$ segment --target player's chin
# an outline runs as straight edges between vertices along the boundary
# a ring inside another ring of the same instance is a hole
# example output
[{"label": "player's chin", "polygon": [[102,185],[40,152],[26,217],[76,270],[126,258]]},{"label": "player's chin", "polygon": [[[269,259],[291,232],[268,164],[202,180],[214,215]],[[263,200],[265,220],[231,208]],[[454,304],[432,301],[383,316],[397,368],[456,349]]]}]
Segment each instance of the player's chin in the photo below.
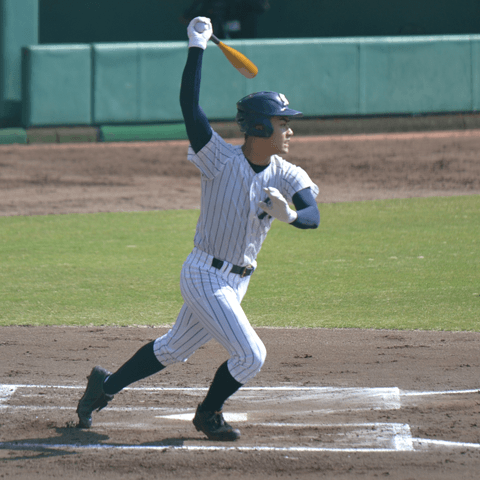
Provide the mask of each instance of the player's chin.
[{"label": "player's chin", "polygon": [[285,154],[289,152],[289,144],[287,143],[283,143],[285,144],[275,145],[275,149],[277,154]]}]

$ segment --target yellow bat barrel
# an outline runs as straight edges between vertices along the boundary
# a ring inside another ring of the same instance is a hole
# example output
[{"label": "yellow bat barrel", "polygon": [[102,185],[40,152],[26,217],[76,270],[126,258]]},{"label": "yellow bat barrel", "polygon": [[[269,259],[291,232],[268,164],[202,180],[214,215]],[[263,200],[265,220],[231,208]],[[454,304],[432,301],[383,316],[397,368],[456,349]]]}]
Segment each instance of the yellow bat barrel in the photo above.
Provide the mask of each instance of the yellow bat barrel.
[{"label": "yellow bat barrel", "polygon": [[253,78],[258,74],[258,69],[256,65],[249,59],[244,55],[235,49],[227,45],[222,42],[214,35],[212,35],[211,40],[221,49],[225,56],[234,67],[243,75],[247,78]]}]

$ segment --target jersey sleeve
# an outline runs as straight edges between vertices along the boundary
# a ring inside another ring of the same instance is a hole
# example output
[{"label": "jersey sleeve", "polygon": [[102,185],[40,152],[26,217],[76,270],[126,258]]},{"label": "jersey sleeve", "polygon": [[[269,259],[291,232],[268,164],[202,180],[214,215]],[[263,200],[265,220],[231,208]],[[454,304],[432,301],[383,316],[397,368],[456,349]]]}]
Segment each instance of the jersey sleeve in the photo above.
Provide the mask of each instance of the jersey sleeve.
[{"label": "jersey sleeve", "polygon": [[212,135],[209,141],[201,150],[197,152],[190,145],[188,152],[188,160],[194,164],[200,171],[204,177],[210,180],[214,178],[221,172],[228,161],[232,161],[236,155],[235,147],[233,145],[229,144],[214,131],[212,131]]},{"label": "jersey sleeve", "polygon": [[294,195],[304,189],[310,188],[314,198],[318,197],[319,190],[318,186],[312,181],[307,173],[302,168],[292,164],[288,164],[284,174],[282,182],[282,193],[290,204],[292,203]]}]

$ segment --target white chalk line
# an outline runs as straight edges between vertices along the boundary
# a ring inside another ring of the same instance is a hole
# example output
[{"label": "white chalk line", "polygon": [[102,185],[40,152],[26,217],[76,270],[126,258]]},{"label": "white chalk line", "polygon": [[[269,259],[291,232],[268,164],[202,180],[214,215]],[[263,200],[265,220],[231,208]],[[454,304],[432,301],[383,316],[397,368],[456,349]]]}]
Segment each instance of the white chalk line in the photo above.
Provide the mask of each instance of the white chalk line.
[{"label": "white chalk line", "polygon": [[0,449],[22,450],[33,449],[48,449],[75,450],[100,450],[107,449],[130,450],[144,450],[165,451],[169,450],[182,451],[226,451],[249,452],[253,451],[260,452],[269,452],[302,453],[337,452],[341,453],[348,452],[355,453],[392,452],[405,451],[394,448],[345,448],[323,447],[283,447],[261,446],[237,446],[233,447],[219,446],[183,446],[161,445],[156,446],[101,444],[50,444],[5,442],[0,444]]},{"label": "white chalk line", "polygon": [[464,390],[446,391],[432,391],[418,392],[414,391],[402,392],[401,390],[400,395],[403,396],[427,396],[440,395],[463,394],[480,393],[480,391],[477,387],[477,389]]},{"label": "white chalk line", "polygon": [[[172,414],[155,416],[155,418],[170,420],[188,421],[192,421],[195,415],[194,411],[188,413]],[[234,413],[226,412],[223,414],[225,421],[230,422],[246,422],[248,419],[248,413]]]},{"label": "white chalk line", "polygon": [[[109,406],[107,410],[114,412],[180,412],[184,412],[192,409],[177,409],[165,407],[121,407]],[[76,410],[76,406],[37,406],[15,405],[0,405],[0,411],[8,409],[13,410],[45,411],[52,410]]]},{"label": "white chalk line", "polygon": [[[393,435],[394,448],[371,448],[357,447],[353,448],[315,447],[282,447],[260,446],[247,447],[195,446],[148,446],[104,444],[100,445],[44,444],[33,444],[10,442],[0,442],[0,448],[17,449],[25,448],[46,449],[111,449],[134,450],[144,449],[163,450],[168,449],[196,451],[194,450],[202,450],[268,451],[285,452],[387,452],[410,451],[414,449],[413,444],[418,446],[435,445],[449,447],[480,448],[480,444],[439,440],[411,438],[409,425],[385,424],[350,424],[348,428],[381,428],[393,430]],[[19,385],[0,385],[0,404],[12,396],[18,388],[57,389],[83,389],[85,386],[62,386],[21,384]],[[284,387],[247,387],[242,390],[259,391],[310,391],[321,392],[332,391],[332,387]],[[441,391],[405,392],[396,389],[401,396],[417,396],[463,394],[480,393],[479,389]],[[142,391],[206,391],[208,388],[150,387],[130,387],[125,390]],[[35,410],[57,409],[66,410],[72,410],[76,407],[38,406],[24,406],[0,405],[0,410],[11,408]],[[153,407],[111,407],[112,411],[168,411],[172,413],[172,409]],[[303,428],[312,427],[312,424],[266,423],[259,423],[254,425]],[[316,424],[319,428],[324,427],[346,428],[348,424],[343,425],[325,424]],[[184,411],[188,409],[179,409],[176,411]],[[381,391],[383,389],[368,389]],[[369,390],[360,388],[355,390]]]},{"label": "white chalk line", "polygon": [[[461,394],[480,393],[480,388],[473,389],[459,390],[427,391],[403,391],[395,387],[377,388],[346,388],[338,387],[339,390],[356,390],[360,391],[373,390],[397,390],[400,396],[417,396],[440,395]],[[9,388],[13,394],[16,389],[24,388],[37,389],[85,389],[85,385],[42,385],[20,384],[5,384],[0,386],[0,402]],[[309,387],[281,386],[275,387],[268,386],[264,387],[242,387],[241,391],[303,391],[320,392],[334,389],[334,387]],[[208,391],[208,387],[126,387],[124,391],[173,391],[185,392],[198,391]]]},{"label": "white chalk line", "polygon": [[476,449],[480,448],[480,444],[476,443],[455,442],[451,441],[416,438],[409,438],[405,439],[400,436],[400,438],[395,438],[395,448],[368,448],[360,447],[356,448],[316,447],[283,447],[261,446],[235,446],[229,447],[221,445],[217,446],[188,446],[160,445],[154,446],[110,444],[60,444],[38,443],[4,442],[0,442],[0,449],[17,450],[47,450],[51,449],[60,450],[106,450],[110,449],[141,451],[141,450],[164,451],[170,450],[181,451],[242,451],[247,452],[254,451],[258,452],[309,453],[331,452],[346,453],[384,453],[414,451],[416,446],[425,446],[432,445],[456,448],[472,448]]},{"label": "white chalk line", "polygon": [[402,446],[397,443],[394,448],[365,448],[361,447],[355,448],[315,447],[283,447],[261,446],[238,446],[234,447],[218,446],[181,446],[163,445],[153,446],[131,445],[109,444],[59,444],[37,443],[0,442],[0,449],[15,450],[47,450],[52,449],[59,450],[98,450],[107,449],[130,450],[144,450],[163,451],[172,450],[195,451],[238,451],[277,452],[318,453],[322,452],[355,453],[386,453],[414,451],[416,446],[433,445],[456,448],[469,448],[480,449],[480,444],[416,438],[410,438],[406,447]]},{"label": "white chalk line", "polygon": [[[344,446],[330,447],[323,446],[311,447],[273,447],[269,445],[246,447],[249,451],[310,451],[314,452],[329,451],[348,451],[352,452],[412,450],[411,435],[409,426],[398,426],[394,424],[366,424],[354,424],[352,425],[338,425],[322,428],[333,428],[339,431],[327,432],[330,438],[338,438],[333,443],[342,442]],[[283,398],[295,402],[306,399],[319,398],[319,396],[337,399],[353,397],[360,399],[369,397],[374,403],[372,407],[399,408],[398,388],[376,388],[372,389],[352,388],[317,387],[294,387],[282,386],[280,387],[246,387],[243,391],[257,392],[274,391]],[[54,392],[55,386],[39,385],[10,385],[4,387],[2,391],[10,397],[14,392],[21,394],[20,389],[28,390],[34,389]],[[162,387],[135,387],[130,389],[136,391],[190,392],[199,390],[206,391],[205,387],[201,389]],[[170,409],[169,414],[156,417],[173,420],[191,420],[195,414],[190,411],[185,413],[188,409],[180,410],[180,414],[171,415],[175,411]],[[160,409],[156,407],[112,407],[111,410],[126,411],[154,411],[167,413],[168,409]],[[0,410],[20,408],[27,410],[55,409],[53,405],[28,407],[24,405],[0,405]],[[232,413],[226,412],[225,417],[227,421],[245,422],[248,418],[248,413]],[[312,424],[298,424],[297,428],[310,429]],[[50,444],[43,443],[36,448],[52,448]],[[67,385],[59,388],[70,389],[76,389],[76,386]],[[105,445],[101,448],[120,448],[115,445]],[[195,449],[204,447],[181,446],[185,449]],[[127,445],[121,448],[137,448],[138,446]],[[286,428],[288,424],[282,425],[278,424],[274,426]],[[61,407],[72,411],[75,407]],[[6,448],[7,444],[0,444],[2,448]],[[167,447],[162,445],[162,450]]]},{"label": "white chalk line", "polygon": [[252,426],[275,427],[308,428],[344,428],[348,427],[357,428],[375,428],[390,427],[404,424],[382,423],[315,423],[304,423],[262,422],[257,423],[248,423]]},{"label": "white chalk line", "polygon": [[7,385],[0,385],[0,404],[4,402],[11,396],[12,396],[14,392],[15,394],[16,388],[15,386]]},{"label": "white chalk line", "polygon": [[416,438],[412,438],[412,442],[420,445],[424,444],[428,444],[435,445],[451,447],[470,448],[480,448],[480,444],[476,443],[455,442],[451,441],[440,440],[430,439]]},{"label": "white chalk line", "polygon": [[[44,385],[22,384],[6,384],[4,385],[0,385],[0,393],[2,392],[2,388],[9,389],[9,388],[18,389],[65,389],[84,390],[86,385]],[[141,391],[206,391],[209,389],[205,387],[137,387],[127,387],[122,390]],[[246,386],[245,389],[249,389]]]},{"label": "white chalk line", "polygon": [[[362,388],[360,387],[333,387],[279,386],[275,387],[269,386],[263,387],[242,387],[241,391],[323,391],[336,389],[341,390],[356,390],[360,391],[365,390],[399,390],[395,387]],[[3,387],[16,389],[20,388],[43,389],[85,389],[85,385],[44,385],[22,384],[6,384],[0,385],[0,389]],[[141,391],[207,391],[208,387],[127,387],[122,390]]]},{"label": "white chalk line", "polygon": [[[294,387],[282,386],[280,387],[247,387],[241,390],[235,397],[236,401],[246,401],[252,404],[262,403],[264,409],[266,404],[279,401],[290,404],[293,412],[297,403],[308,401],[319,402],[323,409],[311,413],[324,414],[337,413],[341,411],[379,410],[392,410],[401,408],[401,403],[398,388],[358,388],[324,387]],[[48,393],[57,391],[85,388],[69,385],[61,386],[33,385],[5,385],[1,391],[0,410],[7,408],[13,409],[52,410],[56,407],[52,403],[43,400]],[[131,387],[124,390],[143,392],[158,392],[167,394],[173,392],[180,392],[186,395],[198,395],[200,389],[196,388],[162,387]],[[111,406],[109,410],[124,412],[146,411],[163,413],[169,411],[162,407],[117,407]],[[41,397],[41,405],[32,405],[27,407],[20,399],[24,397],[29,399],[28,403],[31,404],[30,397]],[[5,401],[15,393],[16,400],[13,405]],[[175,414],[188,411],[188,409],[173,409],[169,412]],[[59,407],[59,409],[73,409],[74,405],[65,407]],[[41,391],[36,395],[31,391]],[[201,388],[202,393],[208,389]],[[255,394],[261,392],[261,396]]]}]

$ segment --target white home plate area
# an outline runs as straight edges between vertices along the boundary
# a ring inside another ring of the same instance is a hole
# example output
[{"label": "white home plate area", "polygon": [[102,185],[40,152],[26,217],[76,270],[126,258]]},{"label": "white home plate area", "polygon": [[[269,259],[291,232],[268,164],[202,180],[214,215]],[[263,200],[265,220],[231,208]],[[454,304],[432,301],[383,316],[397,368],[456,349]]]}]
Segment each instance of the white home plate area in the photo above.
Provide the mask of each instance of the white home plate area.
[{"label": "white home plate area", "polygon": [[[202,388],[127,388],[122,394],[124,401],[114,402],[103,411],[94,415],[94,427],[87,432],[111,433],[129,430],[155,429],[161,432],[170,432],[170,442],[142,444],[123,443],[120,439],[104,438],[98,442],[67,443],[46,434],[45,439],[8,439],[8,433],[3,432],[0,450],[27,449],[53,449],[72,450],[91,449],[160,450],[169,449],[192,450],[286,451],[305,452],[408,452],[423,451],[427,448],[452,448],[459,447],[480,448],[480,444],[418,438],[413,438],[409,424],[364,421],[367,411],[372,418],[372,412],[399,410],[415,397],[415,401],[427,402],[430,396],[463,395],[479,392],[475,390],[424,392],[402,391],[397,388],[274,387],[245,387],[229,400],[225,419],[241,428],[261,427],[265,434],[250,444],[248,434],[242,436],[241,443],[225,444],[199,442],[199,438],[185,438],[194,431],[191,423],[196,403],[207,390]],[[7,385],[0,385],[0,411],[2,416],[9,415],[10,421],[18,415],[23,423],[40,419],[47,422],[65,418],[76,419],[75,408],[85,386]],[[289,432],[294,432],[295,440],[289,439]]]}]

